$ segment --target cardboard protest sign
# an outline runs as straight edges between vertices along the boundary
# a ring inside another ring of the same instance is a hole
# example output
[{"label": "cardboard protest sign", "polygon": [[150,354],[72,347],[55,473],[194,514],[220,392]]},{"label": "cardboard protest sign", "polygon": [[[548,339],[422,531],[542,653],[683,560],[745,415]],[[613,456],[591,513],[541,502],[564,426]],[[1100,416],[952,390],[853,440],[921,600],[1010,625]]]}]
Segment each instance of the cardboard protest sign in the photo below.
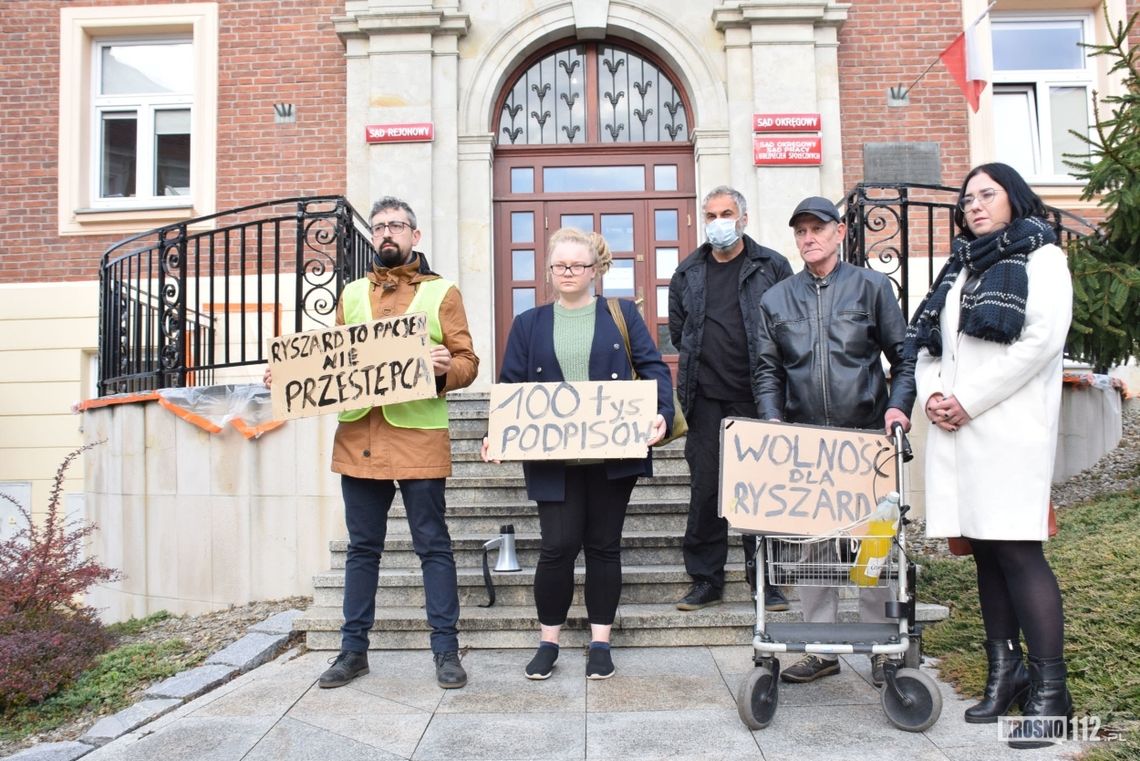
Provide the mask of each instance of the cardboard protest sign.
[{"label": "cardboard protest sign", "polygon": [[645,458],[657,410],[657,384],[652,381],[589,381],[585,382],[495,384],[491,387],[488,439],[490,457],[499,460],[535,460],[599,458]]},{"label": "cardboard protest sign", "polygon": [[[770,422],[739,418],[726,418],[721,425],[720,514],[732,527],[746,532],[818,536],[833,533],[869,516],[875,509],[877,500],[896,489],[896,462],[893,444],[882,433]],[[848,530],[853,535],[862,535],[866,529],[866,524]]]},{"label": "cardboard protest sign", "polygon": [[427,317],[423,312],[399,315],[370,322],[302,332],[270,339],[267,352],[272,375],[271,395],[274,419],[289,419],[435,397],[437,393],[430,352]]}]

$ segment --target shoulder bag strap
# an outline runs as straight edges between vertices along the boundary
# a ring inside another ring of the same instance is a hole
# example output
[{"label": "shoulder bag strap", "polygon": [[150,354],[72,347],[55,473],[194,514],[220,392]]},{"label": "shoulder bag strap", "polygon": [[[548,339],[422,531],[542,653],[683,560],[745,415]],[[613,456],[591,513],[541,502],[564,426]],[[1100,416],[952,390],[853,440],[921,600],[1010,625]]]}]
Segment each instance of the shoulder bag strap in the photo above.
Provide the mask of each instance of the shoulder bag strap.
[{"label": "shoulder bag strap", "polygon": [[620,304],[617,299],[607,299],[607,305],[616,326],[623,339],[625,349],[630,365],[634,380],[638,377],[636,370],[633,363],[629,335],[624,315],[621,310]]}]

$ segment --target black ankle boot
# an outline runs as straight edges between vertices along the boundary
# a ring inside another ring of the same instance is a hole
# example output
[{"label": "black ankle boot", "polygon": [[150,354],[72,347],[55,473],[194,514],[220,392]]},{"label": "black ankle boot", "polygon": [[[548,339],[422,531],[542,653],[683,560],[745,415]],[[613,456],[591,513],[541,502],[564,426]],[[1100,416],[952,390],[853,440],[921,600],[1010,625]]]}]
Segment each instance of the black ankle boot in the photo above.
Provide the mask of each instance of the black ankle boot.
[{"label": "black ankle boot", "polygon": [[982,701],[965,710],[965,722],[970,723],[995,723],[999,716],[1007,714],[1014,703],[1019,703],[1023,708],[1029,685],[1029,675],[1026,669],[1020,644],[1011,640],[986,640],[985,645],[989,664],[987,680]]},{"label": "black ankle boot", "polygon": [[[1044,733],[1031,732],[1027,726],[1023,736],[1030,739],[1011,739],[1009,745],[1014,748],[1027,749],[1046,747],[1067,738],[1068,723],[1073,713],[1072,699],[1066,685],[1067,669],[1063,658],[1040,659],[1030,656],[1028,660],[1028,669],[1030,681],[1029,694],[1022,712],[1023,717],[1065,717],[1064,730],[1050,724]],[[1065,731],[1065,737],[1052,737],[1052,731]]]}]

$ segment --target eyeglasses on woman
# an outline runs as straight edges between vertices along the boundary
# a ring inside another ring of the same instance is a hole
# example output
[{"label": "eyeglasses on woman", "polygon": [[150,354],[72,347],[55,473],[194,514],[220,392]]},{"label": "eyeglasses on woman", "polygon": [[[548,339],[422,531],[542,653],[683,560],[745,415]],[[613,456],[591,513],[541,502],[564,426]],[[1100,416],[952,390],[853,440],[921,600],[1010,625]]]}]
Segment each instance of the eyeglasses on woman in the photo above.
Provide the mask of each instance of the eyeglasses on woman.
[{"label": "eyeglasses on woman", "polygon": [[554,264],[550,265],[550,271],[555,275],[564,275],[569,274],[573,276],[578,276],[584,273],[586,269],[595,267],[595,264],[587,264],[575,263],[570,265],[562,264]]}]

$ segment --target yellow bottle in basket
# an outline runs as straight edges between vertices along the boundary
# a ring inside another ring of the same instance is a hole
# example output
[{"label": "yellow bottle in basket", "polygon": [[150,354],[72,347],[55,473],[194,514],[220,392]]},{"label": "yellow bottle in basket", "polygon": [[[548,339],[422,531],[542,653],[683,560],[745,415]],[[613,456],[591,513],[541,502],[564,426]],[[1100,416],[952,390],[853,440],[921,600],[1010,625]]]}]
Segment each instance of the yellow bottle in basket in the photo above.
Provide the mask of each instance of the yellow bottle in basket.
[{"label": "yellow bottle in basket", "polygon": [[899,515],[900,494],[892,491],[882,498],[870,520],[867,533],[861,541],[856,560],[849,573],[850,580],[859,586],[870,587],[878,585],[883,569],[887,564]]}]

